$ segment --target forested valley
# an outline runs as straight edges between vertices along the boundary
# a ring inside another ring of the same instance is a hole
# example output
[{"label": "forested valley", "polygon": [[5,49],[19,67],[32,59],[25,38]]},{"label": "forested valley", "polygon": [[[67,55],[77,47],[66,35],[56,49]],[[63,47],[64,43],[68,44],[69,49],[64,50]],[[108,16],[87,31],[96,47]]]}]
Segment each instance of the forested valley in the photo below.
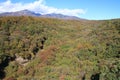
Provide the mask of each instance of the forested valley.
[{"label": "forested valley", "polygon": [[0,17],[0,79],[3,80],[120,80],[120,25],[120,19],[104,20],[68,20],[49,18],[41,18],[26,16],[22,16],[16,17],[13,16],[9,17]]}]

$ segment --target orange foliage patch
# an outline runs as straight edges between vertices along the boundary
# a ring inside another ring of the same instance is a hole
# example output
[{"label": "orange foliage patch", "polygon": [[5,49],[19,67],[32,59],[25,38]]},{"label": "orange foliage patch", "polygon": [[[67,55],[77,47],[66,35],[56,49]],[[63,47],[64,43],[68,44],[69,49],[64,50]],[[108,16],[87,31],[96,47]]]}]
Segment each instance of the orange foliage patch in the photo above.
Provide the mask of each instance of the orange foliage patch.
[{"label": "orange foliage patch", "polygon": [[77,47],[78,50],[83,49],[91,48],[93,46],[91,44],[87,43],[83,44],[78,44]]},{"label": "orange foliage patch", "polygon": [[57,50],[56,46],[51,46],[46,50],[44,50],[39,53],[39,56],[42,62],[46,62],[49,58],[53,57],[55,55],[53,53]]},{"label": "orange foliage patch", "polygon": [[62,74],[59,78],[59,80],[65,80],[65,76],[63,75]]}]

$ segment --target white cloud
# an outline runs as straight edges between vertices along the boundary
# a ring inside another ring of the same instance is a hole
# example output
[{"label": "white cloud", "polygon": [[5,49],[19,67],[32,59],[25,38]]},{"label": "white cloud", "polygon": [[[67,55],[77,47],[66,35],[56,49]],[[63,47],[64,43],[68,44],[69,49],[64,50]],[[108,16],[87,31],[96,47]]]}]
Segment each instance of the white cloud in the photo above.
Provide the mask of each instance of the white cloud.
[{"label": "white cloud", "polygon": [[5,12],[12,12],[26,9],[37,12],[38,13],[46,14],[53,13],[58,13],[66,15],[79,16],[81,14],[85,14],[86,11],[82,9],[60,9],[53,7],[45,5],[45,0],[37,0],[33,2],[29,3],[22,3],[20,2],[16,3],[12,3],[11,0],[7,0],[7,1],[0,3],[0,13]]}]

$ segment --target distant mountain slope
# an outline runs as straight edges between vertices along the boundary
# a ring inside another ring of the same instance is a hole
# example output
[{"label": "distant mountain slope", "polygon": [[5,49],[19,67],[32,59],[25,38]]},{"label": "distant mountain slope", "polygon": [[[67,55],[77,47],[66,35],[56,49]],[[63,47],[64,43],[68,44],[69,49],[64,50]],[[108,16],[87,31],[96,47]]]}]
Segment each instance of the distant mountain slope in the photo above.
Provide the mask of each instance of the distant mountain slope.
[{"label": "distant mountain slope", "polygon": [[54,13],[41,15],[40,13],[36,13],[32,11],[26,10],[20,10],[22,11],[10,12],[0,13],[0,16],[30,16],[41,17],[54,18],[63,19],[67,19],[80,20],[86,20],[75,16],[71,16],[60,14],[56,14]]},{"label": "distant mountain slope", "polygon": [[46,14],[41,16],[43,17],[54,18],[65,19],[69,19],[80,20],[84,20],[81,18],[79,18],[75,16],[70,16],[61,14],[57,14],[53,13],[51,14]]},{"label": "distant mountain slope", "polygon": [[40,16],[42,14],[37,13],[27,10],[20,10],[22,11],[10,12],[1,13],[0,16]]}]

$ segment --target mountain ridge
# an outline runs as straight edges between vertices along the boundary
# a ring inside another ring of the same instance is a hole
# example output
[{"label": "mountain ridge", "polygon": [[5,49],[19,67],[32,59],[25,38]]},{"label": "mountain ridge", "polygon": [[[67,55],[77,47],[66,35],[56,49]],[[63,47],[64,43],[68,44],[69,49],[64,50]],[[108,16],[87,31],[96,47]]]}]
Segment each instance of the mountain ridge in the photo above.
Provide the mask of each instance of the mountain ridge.
[{"label": "mountain ridge", "polygon": [[70,16],[62,14],[52,13],[48,14],[44,14],[36,13],[36,12],[25,9],[26,10],[22,10],[14,12],[8,12],[0,13],[0,16],[28,16],[39,17],[52,18],[64,19],[77,20],[87,20],[85,19],[74,16]]},{"label": "mountain ridge", "polygon": [[0,13],[0,16],[40,16],[42,14],[36,13],[34,12],[26,9],[24,10],[13,12],[8,12]]}]

